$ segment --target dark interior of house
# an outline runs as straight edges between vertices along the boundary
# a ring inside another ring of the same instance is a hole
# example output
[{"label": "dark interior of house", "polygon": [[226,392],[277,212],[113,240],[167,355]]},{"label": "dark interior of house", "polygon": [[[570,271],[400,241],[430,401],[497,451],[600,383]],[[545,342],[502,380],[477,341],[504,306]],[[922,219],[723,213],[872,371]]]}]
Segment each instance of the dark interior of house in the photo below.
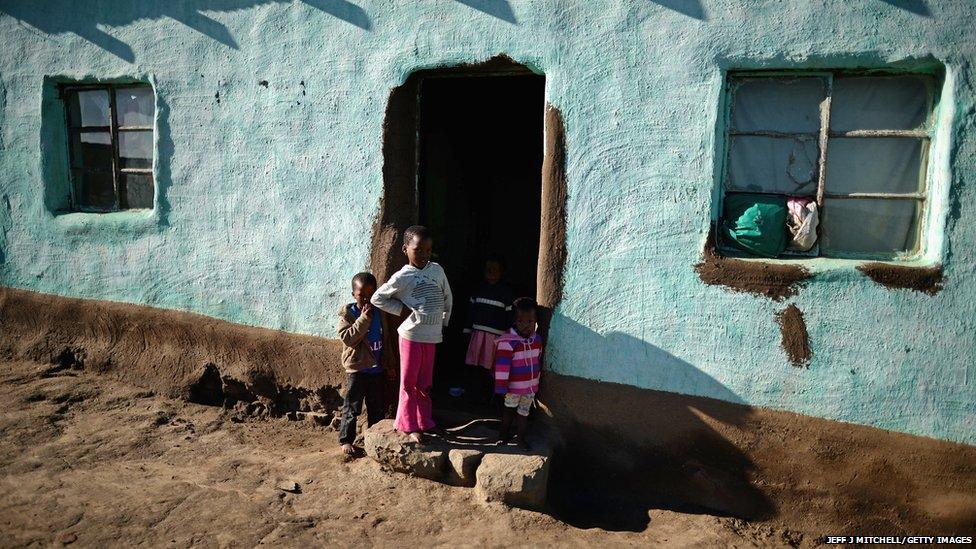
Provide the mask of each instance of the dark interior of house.
[{"label": "dark interior of house", "polygon": [[421,223],[429,227],[434,235],[434,260],[442,265],[452,286],[455,306],[451,322],[445,333],[445,342],[438,349],[435,370],[435,398],[444,399],[448,387],[463,384],[469,372],[464,372],[464,356],[467,340],[462,332],[466,321],[468,299],[482,282],[485,258],[493,253],[501,256],[505,263],[504,279],[518,296],[535,296],[539,240],[543,147],[544,77],[535,75],[510,76],[450,76],[425,78],[420,92],[418,185]]}]

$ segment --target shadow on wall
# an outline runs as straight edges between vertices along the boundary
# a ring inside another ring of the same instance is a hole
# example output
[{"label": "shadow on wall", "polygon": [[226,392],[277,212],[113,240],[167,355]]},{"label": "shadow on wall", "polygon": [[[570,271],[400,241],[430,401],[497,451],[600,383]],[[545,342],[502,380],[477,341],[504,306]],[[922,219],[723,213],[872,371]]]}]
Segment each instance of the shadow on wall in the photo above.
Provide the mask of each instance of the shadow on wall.
[{"label": "shadow on wall", "polygon": [[706,21],[708,18],[704,8],[699,0],[649,0],[652,2],[660,5],[664,7],[701,21]]},{"label": "shadow on wall", "polygon": [[512,24],[518,25],[517,19],[508,0],[456,0],[460,3]]},{"label": "shadow on wall", "polygon": [[628,384],[639,387],[652,387],[659,390],[691,395],[697,395],[742,404],[743,400],[731,390],[702,370],[663,349],[629,334],[615,331],[601,334],[558,313],[552,321],[547,363],[568,366],[573,369],[565,374]]},{"label": "shadow on wall", "polygon": [[881,1],[896,7],[921,16],[930,17],[932,14],[925,0],[881,0]]},{"label": "shadow on wall", "polygon": [[687,512],[706,512],[757,520],[775,515],[774,503],[750,482],[756,467],[752,460],[712,426],[720,424],[735,428],[745,424],[753,413],[750,407],[737,404],[742,400],[718,381],[692,365],[651,344],[619,331],[603,335],[557,314],[547,363],[572,361],[580,368],[582,360],[602,369],[634,372],[641,384],[670,387],[690,387],[725,400],[689,396],[549,373],[544,375],[539,399],[563,434],[567,448],[552,465],[551,499],[555,512],[566,521],[580,527],[597,527],[613,530],[641,531],[649,525],[649,509],[669,509]]},{"label": "shadow on wall", "polygon": [[[709,20],[707,14],[700,0],[649,0],[651,2],[693,18],[703,21]],[[931,16],[931,12],[925,0],[879,0],[891,5],[913,13],[919,15],[927,17]],[[467,3],[471,0],[457,0]]]},{"label": "shadow on wall", "polygon": [[[128,62],[134,62],[135,55],[131,47],[102,28],[126,25],[140,19],[160,19],[166,17],[173,19],[233,49],[239,49],[238,43],[225,25],[203,12],[213,11],[234,11],[272,3],[288,4],[291,0],[200,0],[193,2],[131,2],[123,0],[99,3],[100,9],[95,13],[80,13],[85,9],[73,0],[47,0],[41,2],[22,0],[0,4],[0,11],[46,34],[72,33]],[[300,0],[306,4],[365,30],[370,30],[372,26],[370,18],[359,6],[345,0]]]}]

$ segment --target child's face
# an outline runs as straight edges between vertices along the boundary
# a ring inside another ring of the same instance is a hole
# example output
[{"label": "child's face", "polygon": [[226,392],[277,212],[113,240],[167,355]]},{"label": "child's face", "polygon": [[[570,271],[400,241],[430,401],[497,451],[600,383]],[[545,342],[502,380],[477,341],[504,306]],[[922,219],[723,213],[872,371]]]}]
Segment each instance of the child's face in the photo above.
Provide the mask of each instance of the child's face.
[{"label": "child's face", "polygon": [[424,239],[417,237],[413,237],[411,241],[403,245],[403,250],[407,257],[409,264],[417,268],[422,269],[428,264],[432,255],[432,239],[428,238]]},{"label": "child's face", "polygon": [[516,331],[523,335],[528,335],[534,331],[536,324],[536,310],[530,310],[528,311],[516,311],[515,320],[514,322]]},{"label": "child's face", "polygon": [[352,294],[358,306],[362,307],[364,305],[369,301],[376,289],[372,284],[363,284],[358,281],[354,283]]},{"label": "child's face", "polygon": [[484,275],[485,281],[489,284],[497,284],[501,279],[502,273],[503,271],[501,265],[495,261],[487,261],[485,265]]}]

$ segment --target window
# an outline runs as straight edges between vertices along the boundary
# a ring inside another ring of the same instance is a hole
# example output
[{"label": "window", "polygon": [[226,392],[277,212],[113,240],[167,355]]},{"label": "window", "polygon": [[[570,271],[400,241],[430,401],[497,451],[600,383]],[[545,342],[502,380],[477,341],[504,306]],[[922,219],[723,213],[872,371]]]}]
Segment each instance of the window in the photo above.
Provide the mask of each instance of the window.
[{"label": "window", "polygon": [[130,209],[152,208],[154,198],[153,167],[153,150],[154,94],[151,86],[138,84],[63,85],[61,92],[66,112],[70,165],[72,210],[92,212],[107,212]]},{"label": "window", "polygon": [[[927,160],[934,99],[934,79],[927,75],[825,72],[801,74],[741,73],[728,78],[727,149],[722,195],[723,205],[720,229],[723,246],[774,257],[786,255],[891,259],[911,257],[920,251],[920,227],[925,213]],[[790,247],[798,219],[791,218],[795,204],[811,203],[819,222],[816,231],[810,233],[810,247]],[[752,231],[745,239],[764,240],[758,251],[738,240],[736,231]],[[751,217],[739,217],[752,208]]]}]

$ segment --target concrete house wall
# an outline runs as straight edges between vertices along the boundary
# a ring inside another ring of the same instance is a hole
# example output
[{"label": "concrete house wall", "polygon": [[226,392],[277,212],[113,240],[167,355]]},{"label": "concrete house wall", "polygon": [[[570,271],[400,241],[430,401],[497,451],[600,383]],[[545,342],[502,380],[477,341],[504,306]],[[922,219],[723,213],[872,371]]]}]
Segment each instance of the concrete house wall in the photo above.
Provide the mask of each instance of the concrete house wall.
[{"label": "concrete house wall", "polygon": [[[547,367],[555,374],[815,416],[970,444],[976,443],[976,197],[975,176],[976,5],[965,0],[904,2],[892,0],[794,2],[721,0],[557,1],[202,0],[198,2],[40,2],[7,0],[0,7],[0,284],[14,289],[188,311],[244,325],[331,338],[334,309],[347,298],[348,277],[370,264],[371,234],[383,191],[383,126],[389,92],[418,70],[480,62],[502,53],[546,77],[546,102],[561,112],[565,142],[567,253],[560,300],[551,325]],[[723,89],[727,71],[738,69],[840,69],[863,68],[937,69],[943,73],[929,176],[931,187],[923,256],[914,266],[941,266],[941,289],[929,293],[880,284],[859,270],[859,261],[814,259],[797,262],[811,274],[780,299],[704,282],[698,271],[715,217],[723,147]],[[56,83],[108,79],[148,81],[156,93],[155,147],[156,207],[151,211],[98,214],[55,212],[67,176]],[[793,367],[782,347],[777,315],[792,304],[802,312],[813,357],[806,368]]]}]

